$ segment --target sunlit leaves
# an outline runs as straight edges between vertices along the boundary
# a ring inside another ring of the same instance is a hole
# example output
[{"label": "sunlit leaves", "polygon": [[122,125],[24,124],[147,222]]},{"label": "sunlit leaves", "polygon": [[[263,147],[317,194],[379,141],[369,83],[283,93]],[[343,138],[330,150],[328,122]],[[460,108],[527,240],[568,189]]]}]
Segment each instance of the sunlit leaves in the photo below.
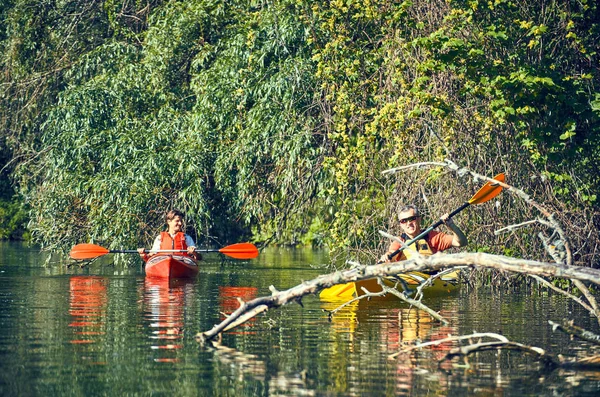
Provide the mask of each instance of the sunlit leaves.
[{"label": "sunlit leaves", "polygon": [[120,244],[148,240],[162,222],[160,214],[171,205],[183,208],[206,239],[234,238],[247,231],[262,241],[309,242],[311,237],[341,250],[379,240],[373,230],[390,220],[395,206],[404,201],[427,199],[441,207],[451,184],[436,174],[382,177],[381,170],[413,162],[451,158],[483,172],[502,166],[548,169],[555,175],[581,174],[581,178],[556,179],[561,197],[571,197],[574,203],[592,203],[598,183],[592,171],[598,162],[599,110],[597,59],[598,26],[593,16],[597,6],[573,1],[548,3],[542,8],[532,1],[333,1],[282,0],[269,2],[212,0],[133,2],[34,2],[22,0],[5,10],[7,29],[0,38],[3,51],[3,131],[9,131],[22,161],[17,169],[23,196],[32,203],[33,228],[42,242],[63,245],[69,240],[100,239]]}]

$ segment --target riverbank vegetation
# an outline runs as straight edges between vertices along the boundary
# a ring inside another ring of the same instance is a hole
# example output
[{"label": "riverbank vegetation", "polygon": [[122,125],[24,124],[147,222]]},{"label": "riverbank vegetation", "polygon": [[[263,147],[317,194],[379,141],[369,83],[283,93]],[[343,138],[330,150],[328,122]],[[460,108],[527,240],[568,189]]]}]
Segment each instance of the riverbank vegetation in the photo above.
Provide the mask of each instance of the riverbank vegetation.
[{"label": "riverbank vegetation", "polygon": [[0,234],[0,240],[29,240],[31,236],[27,230],[26,226],[28,217],[26,207],[16,194],[8,176],[9,174],[8,170],[10,166],[10,152],[3,144],[3,140],[0,140]]},{"label": "riverbank vegetation", "polygon": [[[457,176],[441,167],[384,175],[384,170],[412,163],[449,160],[490,177],[504,171],[509,181],[546,206],[566,229],[573,244],[575,265],[598,265],[600,125],[599,61],[600,9],[594,1],[381,1],[168,1],[108,2],[11,0],[0,6],[1,89],[0,130],[13,157],[11,179],[23,202],[28,204],[32,236],[46,247],[59,248],[89,241],[112,247],[147,245],[162,223],[162,211],[175,206],[184,210],[201,244],[224,243],[247,238],[264,243],[323,244],[340,253],[377,258],[386,244],[376,231],[396,228],[394,216],[400,204],[415,202],[431,221],[457,207],[472,195],[477,186],[467,175]],[[456,219],[469,234],[470,250],[540,259],[539,225],[499,235],[494,230],[537,218],[531,207],[503,195],[496,203],[467,211]]]}]

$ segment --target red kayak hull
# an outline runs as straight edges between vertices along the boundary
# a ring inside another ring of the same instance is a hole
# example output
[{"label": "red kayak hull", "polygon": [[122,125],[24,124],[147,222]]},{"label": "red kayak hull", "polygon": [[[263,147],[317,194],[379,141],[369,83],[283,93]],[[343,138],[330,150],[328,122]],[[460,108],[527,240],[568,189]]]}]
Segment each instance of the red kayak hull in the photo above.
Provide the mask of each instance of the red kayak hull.
[{"label": "red kayak hull", "polygon": [[190,278],[196,276],[199,270],[199,269],[195,261],[188,257],[169,255],[155,255],[146,262],[145,269],[146,275],[150,277],[171,278]]}]

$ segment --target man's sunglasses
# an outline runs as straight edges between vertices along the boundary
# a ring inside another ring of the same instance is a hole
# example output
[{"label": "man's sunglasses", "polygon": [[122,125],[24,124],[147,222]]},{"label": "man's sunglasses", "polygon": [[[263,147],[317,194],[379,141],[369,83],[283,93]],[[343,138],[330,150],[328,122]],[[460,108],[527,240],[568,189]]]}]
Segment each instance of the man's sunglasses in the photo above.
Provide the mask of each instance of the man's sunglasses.
[{"label": "man's sunglasses", "polygon": [[408,222],[411,222],[419,218],[418,216],[412,216],[407,218],[401,219],[399,220],[401,224],[404,224]]}]

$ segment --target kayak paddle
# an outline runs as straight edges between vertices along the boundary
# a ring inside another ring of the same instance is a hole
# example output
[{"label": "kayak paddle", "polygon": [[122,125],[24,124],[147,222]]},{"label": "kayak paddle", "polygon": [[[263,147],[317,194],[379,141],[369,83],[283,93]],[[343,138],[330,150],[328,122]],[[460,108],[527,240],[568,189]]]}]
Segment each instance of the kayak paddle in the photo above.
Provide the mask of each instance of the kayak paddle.
[{"label": "kayak paddle", "polygon": [[[490,200],[500,194],[502,190],[501,186],[489,180],[484,186],[480,188],[474,196],[470,200],[466,202],[453,212],[449,214],[448,219],[454,216],[464,209],[471,205],[481,204]],[[403,250],[408,246],[420,239],[439,226],[444,222],[440,219],[435,223],[420,234],[414,238],[404,243],[406,244],[387,256],[390,260]],[[504,173],[500,173],[493,178],[494,180],[502,182],[506,181]]]},{"label": "kayak paddle", "polygon": [[[92,259],[111,253],[138,253],[138,250],[110,250],[95,244],[84,243],[75,245],[70,252],[70,258],[77,260],[87,260]],[[236,259],[249,259],[256,258],[259,253],[256,246],[250,243],[237,243],[218,249],[196,249],[195,252],[218,252]],[[178,252],[182,253],[188,251],[182,250],[160,250],[151,252],[163,253],[167,252],[172,253]],[[151,250],[143,250],[147,253]]]}]

